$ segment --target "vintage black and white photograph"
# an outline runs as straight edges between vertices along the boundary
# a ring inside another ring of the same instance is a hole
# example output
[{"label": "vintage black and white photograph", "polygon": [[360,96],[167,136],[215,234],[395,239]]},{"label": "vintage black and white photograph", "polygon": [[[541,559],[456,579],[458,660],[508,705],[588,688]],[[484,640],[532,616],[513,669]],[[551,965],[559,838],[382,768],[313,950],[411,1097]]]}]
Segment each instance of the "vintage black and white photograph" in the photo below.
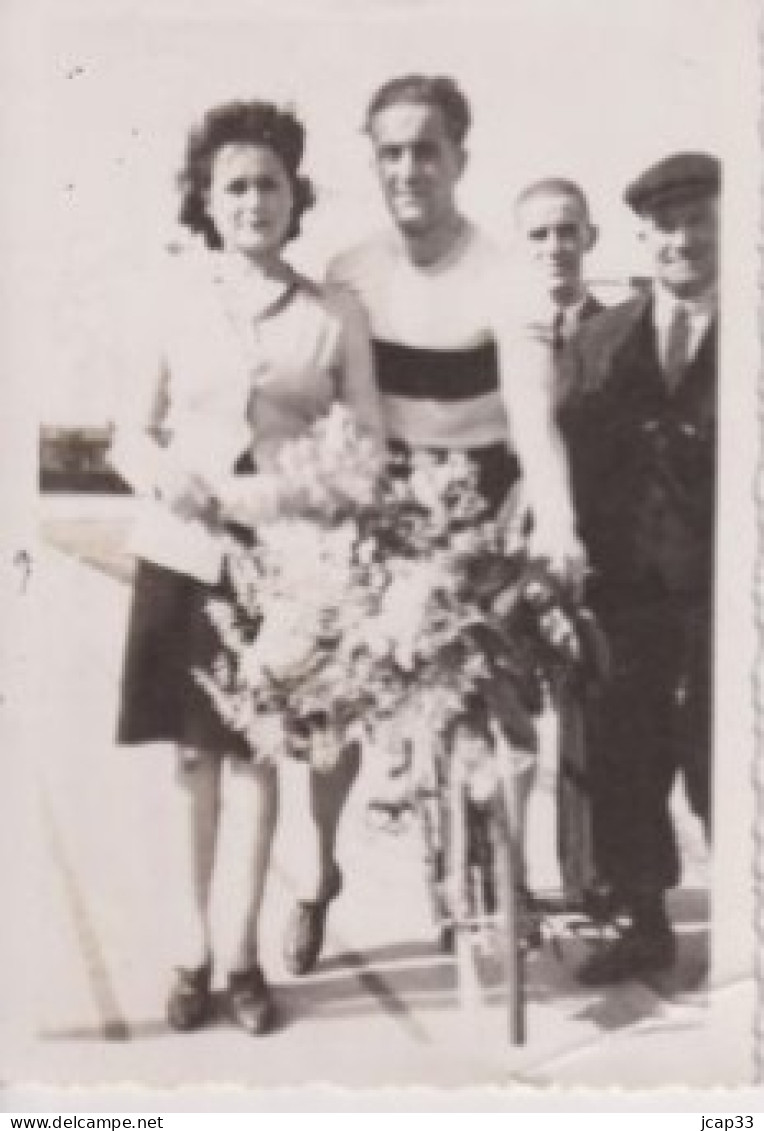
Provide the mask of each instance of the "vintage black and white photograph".
[{"label": "vintage black and white photograph", "polygon": [[2,739],[14,789],[3,800],[3,853],[10,897],[0,1075],[51,1087],[240,1088],[675,1088],[740,1087],[755,1081],[753,897],[754,457],[757,376],[755,252],[760,224],[754,3],[705,0],[452,0],[66,3],[6,6],[9,184],[0,220],[10,268],[7,306],[9,519],[2,549],[9,631],[3,646]]}]

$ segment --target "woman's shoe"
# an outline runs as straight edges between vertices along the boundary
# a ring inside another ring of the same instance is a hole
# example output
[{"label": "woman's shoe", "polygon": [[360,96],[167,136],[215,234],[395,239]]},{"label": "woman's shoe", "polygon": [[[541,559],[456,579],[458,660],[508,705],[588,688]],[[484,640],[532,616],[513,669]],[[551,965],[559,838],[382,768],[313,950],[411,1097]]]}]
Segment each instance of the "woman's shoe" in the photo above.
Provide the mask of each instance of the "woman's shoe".
[{"label": "woman's shoe", "polygon": [[228,1000],[230,1012],[233,1019],[239,1026],[252,1035],[261,1035],[271,1028],[275,1017],[275,1008],[270,989],[259,966],[255,966],[250,969],[230,973],[228,979]]},{"label": "woman's shoe", "polygon": [[209,1018],[211,1010],[211,982],[212,968],[209,962],[200,967],[192,969],[176,967],[175,979],[167,999],[166,1014],[169,1025],[177,1031],[189,1031],[199,1027]]},{"label": "woman's shoe", "polygon": [[286,968],[293,976],[302,976],[308,973],[315,967],[323,947],[325,932],[325,922],[329,903],[339,895],[342,888],[342,873],[336,862],[317,899],[312,901],[298,901],[293,909],[286,926],[283,943],[283,957]]}]

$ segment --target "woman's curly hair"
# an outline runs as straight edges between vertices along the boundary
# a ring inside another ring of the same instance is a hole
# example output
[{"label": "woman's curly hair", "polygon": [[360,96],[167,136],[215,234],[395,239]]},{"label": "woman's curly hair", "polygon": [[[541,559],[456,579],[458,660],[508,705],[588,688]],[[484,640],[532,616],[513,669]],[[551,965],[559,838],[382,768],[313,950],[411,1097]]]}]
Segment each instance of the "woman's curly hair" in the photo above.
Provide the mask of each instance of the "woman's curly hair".
[{"label": "woman's curly hair", "polygon": [[291,183],[293,198],[292,217],[285,239],[299,235],[302,217],[316,199],[310,179],[299,173],[305,142],[305,131],[303,125],[290,110],[282,110],[272,103],[254,100],[247,102],[236,101],[214,107],[207,112],[199,125],[190,132],[187,140],[183,167],[178,177],[178,185],[181,196],[179,221],[191,230],[202,234],[209,248],[221,248],[221,239],[206,209],[206,197],[211,183],[213,162],[218,152],[227,144],[246,144],[269,147],[282,163]]}]

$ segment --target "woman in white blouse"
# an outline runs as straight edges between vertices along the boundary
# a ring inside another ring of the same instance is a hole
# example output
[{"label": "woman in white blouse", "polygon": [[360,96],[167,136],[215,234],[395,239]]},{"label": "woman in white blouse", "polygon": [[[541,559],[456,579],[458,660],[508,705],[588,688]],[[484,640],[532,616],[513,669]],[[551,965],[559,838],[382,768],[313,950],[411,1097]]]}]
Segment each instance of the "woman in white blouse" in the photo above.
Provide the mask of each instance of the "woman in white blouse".
[{"label": "woman in white blouse", "polygon": [[300,434],[338,398],[344,398],[374,435],[379,427],[368,342],[362,319],[349,307],[329,306],[316,286],[294,271],[282,256],[284,244],[299,232],[301,216],[313,201],[309,182],[299,173],[305,130],[292,114],[262,101],[214,107],[189,137],[182,176],[180,221],[203,238],[204,247],[171,261],[151,310],[151,329],[115,438],[111,460],[145,502],[133,538],[138,564],[125,657],[118,739],[128,744],[171,740],[179,749],[179,779],[187,796],[191,853],[186,888],[190,927],[187,952],[176,972],[167,1003],[168,1020],[177,1030],[197,1027],[210,1017],[213,947],[209,908],[222,817],[238,812],[240,875],[226,876],[229,911],[237,920],[234,953],[228,957],[228,1002],[233,1019],[252,1034],[265,1031],[273,1020],[273,1000],[258,960],[258,921],[278,807],[278,780],[273,763],[253,752],[224,726],[190,671],[212,660],[215,634],[203,611],[207,598],[226,591],[222,531],[241,518],[242,499],[246,499],[247,521],[278,507],[279,484],[272,475],[255,473],[270,447]]}]

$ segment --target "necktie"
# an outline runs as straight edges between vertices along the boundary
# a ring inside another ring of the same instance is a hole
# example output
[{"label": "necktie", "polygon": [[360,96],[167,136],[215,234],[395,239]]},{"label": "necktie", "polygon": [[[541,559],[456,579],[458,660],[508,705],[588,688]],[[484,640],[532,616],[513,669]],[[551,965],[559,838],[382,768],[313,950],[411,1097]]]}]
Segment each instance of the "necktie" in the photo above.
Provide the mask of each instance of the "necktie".
[{"label": "necktie", "polygon": [[552,327],[552,346],[554,355],[558,357],[565,347],[565,336],[564,332],[565,318],[563,311],[559,310],[555,314]]},{"label": "necktie", "polygon": [[670,392],[675,391],[681,380],[689,360],[690,335],[691,331],[690,316],[686,307],[678,303],[669,327],[666,345],[664,363],[664,373],[667,386]]}]

